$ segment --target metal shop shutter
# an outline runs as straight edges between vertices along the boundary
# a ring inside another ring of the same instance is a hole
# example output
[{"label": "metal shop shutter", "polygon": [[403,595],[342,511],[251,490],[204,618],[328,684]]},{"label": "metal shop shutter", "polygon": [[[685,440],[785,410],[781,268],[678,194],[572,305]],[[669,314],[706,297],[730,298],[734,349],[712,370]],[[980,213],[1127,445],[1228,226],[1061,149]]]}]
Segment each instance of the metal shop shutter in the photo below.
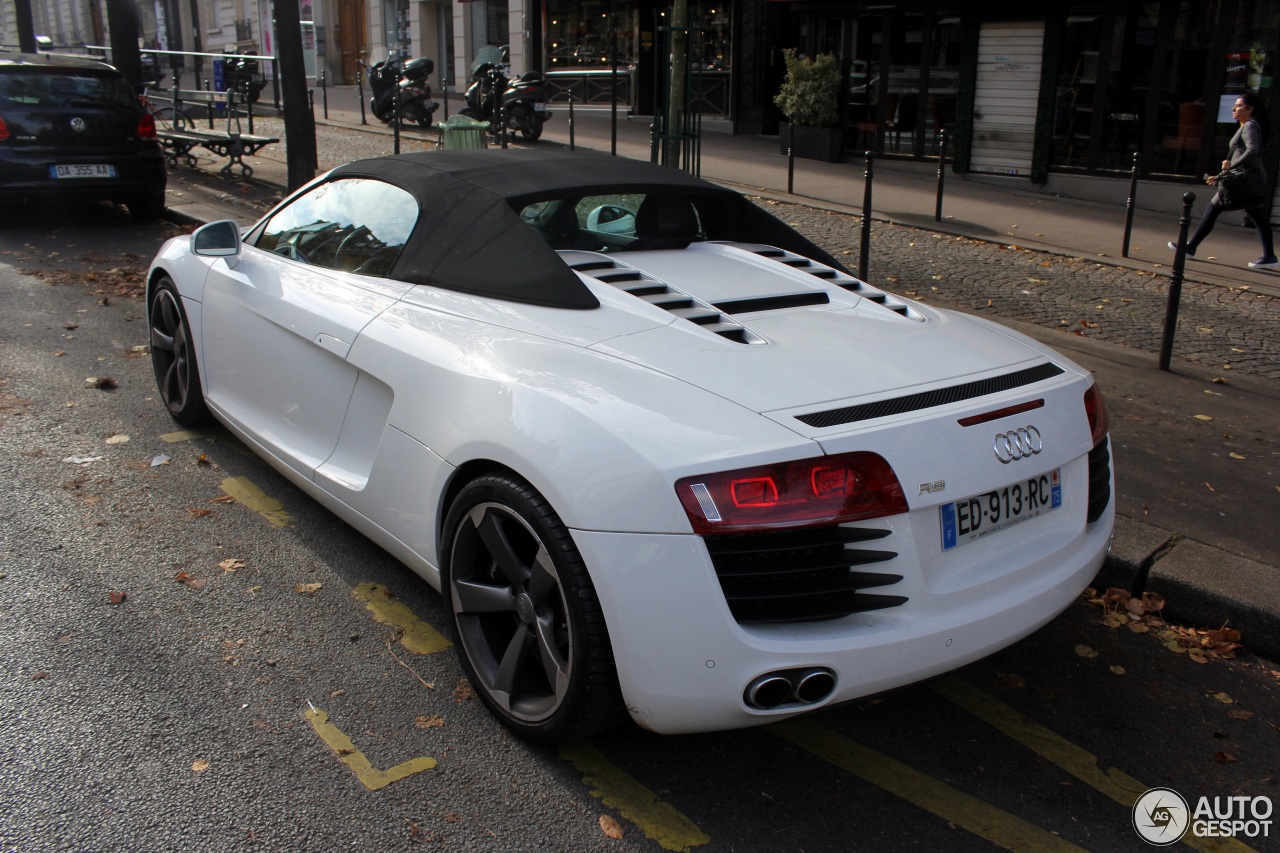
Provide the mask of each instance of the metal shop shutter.
[{"label": "metal shop shutter", "polygon": [[1005,23],[983,23],[980,32],[974,119],[974,138],[970,166],[972,171],[1017,176],[1028,176],[1031,170],[1037,102],[1040,84],[1044,31],[1044,22]]}]

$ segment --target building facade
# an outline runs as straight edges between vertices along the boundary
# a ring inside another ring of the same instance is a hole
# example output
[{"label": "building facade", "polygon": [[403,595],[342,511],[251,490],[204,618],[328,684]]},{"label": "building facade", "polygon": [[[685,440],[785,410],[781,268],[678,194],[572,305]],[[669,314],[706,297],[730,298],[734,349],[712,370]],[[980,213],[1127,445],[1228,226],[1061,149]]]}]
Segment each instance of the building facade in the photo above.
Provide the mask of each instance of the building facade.
[{"label": "building facade", "polygon": [[[1066,195],[1086,195],[1091,180],[1127,175],[1136,161],[1142,178],[1176,188],[1217,170],[1234,131],[1230,105],[1239,94],[1254,92],[1275,112],[1280,109],[1274,78],[1280,42],[1280,0],[1044,0],[1037,4],[991,0],[686,0],[690,88],[695,109],[737,133],[775,134],[781,117],[772,102],[783,76],[782,50],[836,54],[842,69],[841,119],[848,154],[871,150],[887,158],[936,159],[944,129],[957,170],[981,178],[1063,188]],[[580,102],[612,100],[615,65],[621,78],[620,96],[634,114],[649,115],[661,101],[673,24],[668,0],[300,0],[310,75],[324,71],[330,83],[354,82],[360,61],[375,62],[392,54],[433,57],[438,68],[432,85],[466,88],[471,57],[485,44],[509,45],[513,71],[542,69]],[[273,52],[272,0],[138,0],[146,46],[183,50]],[[37,30],[61,45],[106,44],[104,0],[32,0]],[[16,44],[11,4],[0,15],[0,43]],[[1273,177],[1280,168],[1280,146],[1268,141],[1267,162]]]}]

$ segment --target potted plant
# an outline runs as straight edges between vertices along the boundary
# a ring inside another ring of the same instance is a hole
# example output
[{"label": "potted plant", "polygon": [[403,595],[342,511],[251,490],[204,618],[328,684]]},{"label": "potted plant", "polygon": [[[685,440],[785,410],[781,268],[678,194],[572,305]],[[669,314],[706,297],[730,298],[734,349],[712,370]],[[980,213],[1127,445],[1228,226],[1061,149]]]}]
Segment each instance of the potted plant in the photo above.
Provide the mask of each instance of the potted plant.
[{"label": "potted plant", "polygon": [[781,151],[786,154],[789,141],[796,156],[838,162],[843,147],[844,131],[839,125],[839,99],[841,88],[839,62],[833,54],[822,54],[812,58],[800,57],[793,48],[784,51],[786,75],[774,102],[788,119],[790,125],[782,124],[780,137]]}]

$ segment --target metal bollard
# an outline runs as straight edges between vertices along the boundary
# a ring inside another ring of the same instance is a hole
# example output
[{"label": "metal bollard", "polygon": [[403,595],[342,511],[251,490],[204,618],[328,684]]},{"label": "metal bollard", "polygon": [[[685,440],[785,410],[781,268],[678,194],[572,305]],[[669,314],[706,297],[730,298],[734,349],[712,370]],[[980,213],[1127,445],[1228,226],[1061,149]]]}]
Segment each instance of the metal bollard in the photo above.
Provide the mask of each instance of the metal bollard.
[{"label": "metal bollard", "polygon": [[1190,210],[1196,198],[1196,194],[1188,192],[1183,195],[1183,206],[1179,224],[1179,234],[1167,302],[1163,333],[1159,359],[1159,369],[1168,371],[1170,367],[1171,354],[1176,325],[1185,265],[1187,236],[1190,222]]},{"label": "metal bollard", "polygon": [[[206,101],[206,107],[208,126],[210,130],[214,130],[214,107],[211,95]],[[204,87],[206,92],[210,93],[213,91],[211,81],[206,78]]]},{"label": "metal bollard", "polygon": [[874,152],[869,150],[865,152],[865,172],[864,193],[858,277],[865,282],[868,276],[869,256],[869,249],[871,225],[873,169]]},{"label": "metal bollard", "polygon": [[401,122],[402,118],[401,113],[400,88],[396,83],[393,92],[393,104],[392,117],[393,139],[393,153],[398,156],[401,152]]},{"label": "metal bollard", "polygon": [[495,92],[495,108],[496,132],[500,135],[501,141],[501,146],[504,150],[508,148],[508,138],[505,113],[503,107],[503,96],[504,92],[498,91],[499,86],[496,82],[494,86]]},{"label": "metal bollard", "polygon": [[944,182],[947,158],[947,136],[944,128],[939,133],[940,144],[939,159],[937,174],[937,185],[935,209],[935,221],[941,221],[944,190]]},{"label": "metal bollard", "polygon": [[569,150],[574,152],[575,148],[574,102],[573,93],[571,89],[568,94],[569,112],[568,122],[569,132]]},{"label": "metal bollard", "polygon": [[787,176],[787,190],[788,194],[794,194],[794,171],[795,165],[794,144],[794,123],[789,123],[787,134],[787,155],[788,159]]},{"label": "metal bollard", "polygon": [[322,93],[323,115],[325,120],[329,120],[329,113],[327,99],[327,89],[325,72],[322,68],[319,73],[319,82]]},{"label": "metal bollard", "polygon": [[308,89],[308,99],[309,109],[312,115],[314,121],[314,89]]},{"label": "metal bollard", "polygon": [[1122,248],[1122,257],[1128,258],[1135,210],[1139,163],[1139,152],[1134,152],[1129,191],[1126,207],[1126,218]]},{"label": "metal bollard", "polygon": [[442,99],[444,111],[443,121],[448,121],[449,115],[448,82],[442,79],[441,84]]},{"label": "metal bollard", "polygon": [[363,76],[362,69],[357,69],[357,86],[361,117],[361,125],[368,125],[366,115],[363,82]]}]

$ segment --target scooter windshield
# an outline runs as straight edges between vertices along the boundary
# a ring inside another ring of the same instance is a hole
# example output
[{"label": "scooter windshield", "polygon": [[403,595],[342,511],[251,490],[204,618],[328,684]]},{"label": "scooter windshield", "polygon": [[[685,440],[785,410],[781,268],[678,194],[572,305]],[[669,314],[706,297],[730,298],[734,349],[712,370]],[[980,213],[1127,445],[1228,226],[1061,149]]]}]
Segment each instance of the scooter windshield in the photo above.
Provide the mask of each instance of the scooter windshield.
[{"label": "scooter windshield", "polygon": [[503,51],[501,47],[491,45],[487,45],[479,49],[471,66],[471,74],[474,75],[482,66],[489,65],[496,66],[504,63]]}]

